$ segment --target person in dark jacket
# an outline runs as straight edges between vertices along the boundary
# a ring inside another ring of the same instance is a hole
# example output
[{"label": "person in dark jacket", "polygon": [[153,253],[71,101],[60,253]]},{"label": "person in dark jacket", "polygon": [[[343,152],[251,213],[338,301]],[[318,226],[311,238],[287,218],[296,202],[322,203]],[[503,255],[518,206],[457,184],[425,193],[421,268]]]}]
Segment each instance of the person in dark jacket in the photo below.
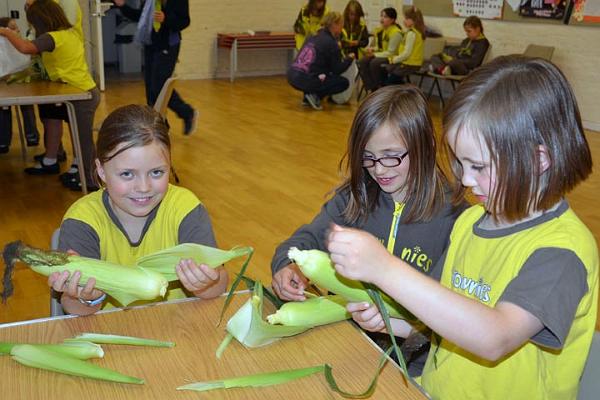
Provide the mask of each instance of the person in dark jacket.
[{"label": "person in dark jacket", "polygon": [[[153,106],[166,80],[173,74],[180,50],[181,38],[181,31],[189,26],[190,21],[188,0],[156,0],[153,19],[153,24],[147,27],[151,29],[150,42],[144,45],[144,75],[147,105]],[[179,94],[174,90],[169,101],[168,105],[184,123],[184,134],[189,135],[195,131],[198,114],[190,105],[183,101]],[[140,21],[142,14],[142,9],[135,9],[125,4],[125,0],[113,0],[114,4],[118,7],[125,17],[134,21]]]},{"label": "person in dark jacket", "polygon": [[338,43],[338,39],[343,28],[343,16],[338,12],[331,12],[324,17],[323,27],[318,34],[307,39],[287,72],[288,81],[292,87],[304,93],[303,104],[310,105],[313,109],[321,110],[320,100],[324,97],[342,92],[348,88],[349,81],[340,75],[350,66],[353,60],[352,56],[343,59]]},{"label": "person in dark jacket", "polygon": [[445,49],[444,52],[430,58],[429,66],[424,66],[431,71],[444,75],[466,75],[476,68],[481,65],[489,47],[489,42],[483,33],[484,29],[481,20],[476,16],[470,16],[463,22],[463,27],[467,36],[459,46],[451,46]]}]

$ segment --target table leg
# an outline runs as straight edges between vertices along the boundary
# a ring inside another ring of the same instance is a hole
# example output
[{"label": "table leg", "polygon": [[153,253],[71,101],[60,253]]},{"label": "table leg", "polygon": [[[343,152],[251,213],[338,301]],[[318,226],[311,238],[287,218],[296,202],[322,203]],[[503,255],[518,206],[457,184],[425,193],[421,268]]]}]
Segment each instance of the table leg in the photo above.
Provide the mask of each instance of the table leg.
[{"label": "table leg", "polygon": [[237,39],[234,39],[232,44],[231,51],[231,57],[230,55],[231,60],[230,81],[230,82],[234,82],[235,74],[237,70],[237,58],[238,54],[237,49]]},{"label": "table leg", "polygon": [[74,107],[72,103],[68,101],[64,103],[67,109],[68,116],[69,120],[70,129],[75,155],[78,161],[78,169],[81,183],[82,187],[82,193],[87,195],[87,187],[85,171],[84,162],[82,155],[82,151],[79,137],[79,133],[78,129],[77,120]]},{"label": "table leg", "polygon": [[21,110],[20,106],[15,106],[16,115],[18,127],[19,137],[21,148],[22,159],[25,163],[27,157],[27,153],[26,146],[27,146],[25,133],[24,130]]}]

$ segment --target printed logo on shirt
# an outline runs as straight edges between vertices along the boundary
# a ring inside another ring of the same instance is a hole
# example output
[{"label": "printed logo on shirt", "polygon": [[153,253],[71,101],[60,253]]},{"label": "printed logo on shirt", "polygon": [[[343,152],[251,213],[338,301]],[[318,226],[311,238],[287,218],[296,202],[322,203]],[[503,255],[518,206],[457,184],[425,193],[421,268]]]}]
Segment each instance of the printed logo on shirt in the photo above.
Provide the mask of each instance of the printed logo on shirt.
[{"label": "printed logo on shirt", "polygon": [[401,253],[400,258],[406,262],[418,267],[424,272],[428,272],[431,266],[433,261],[427,254],[423,252],[419,245],[412,248],[403,248]]},{"label": "printed logo on shirt", "polygon": [[316,51],[313,43],[307,43],[300,51],[297,57],[292,66],[295,70],[296,69],[300,70],[306,73],[309,73],[310,67],[314,61],[316,57]]},{"label": "printed logo on shirt", "polygon": [[485,303],[490,303],[490,298],[489,293],[491,289],[490,285],[484,282],[482,278],[479,278],[478,280],[462,275],[457,271],[453,269],[452,276],[452,286],[470,296],[478,298],[481,301]]}]

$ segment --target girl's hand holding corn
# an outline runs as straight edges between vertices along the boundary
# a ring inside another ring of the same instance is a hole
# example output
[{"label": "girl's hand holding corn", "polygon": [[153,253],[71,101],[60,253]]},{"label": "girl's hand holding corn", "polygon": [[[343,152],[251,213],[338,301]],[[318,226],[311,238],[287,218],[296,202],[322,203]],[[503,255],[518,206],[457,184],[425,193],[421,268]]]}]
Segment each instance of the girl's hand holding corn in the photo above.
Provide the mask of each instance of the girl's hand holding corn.
[{"label": "girl's hand holding corn", "polygon": [[[75,271],[71,277],[69,271],[63,271],[61,272],[55,272],[49,275],[48,280],[48,284],[53,290],[69,297],[71,299],[66,299],[68,304],[69,300],[76,301],[80,300],[88,301],[97,299],[104,295],[105,293],[95,288],[95,284],[96,282],[94,278],[90,278],[83,287],[79,285],[81,274],[79,271]],[[78,253],[72,250],[68,250],[66,254],[73,255],[79,255]]]},{"label": "girl's hand holding corn", "polygon": [[304,294],[304,291],[308,285],[308,281],[295,263],[291,263],[277,272],[273,277],[272,284],[273,289],[278,297],[283,300],[294,301],[304,301],[306,298]]},{"label": "girl's hand holding corn", "polygon": [[218,268],[213,269],[204,264],[197,265],[192,259],[182,259],[176,267],[176,273],[183,286],[189,291],[196,295],[201,292],[214,285],[220,280],[220,273]]},{"label": "girl's hand holding corn", "polygon": [[394,256],[390,254],[374,236],[364,231],[339,226],[332,223],[330,232],[328,234],[328,241],[327,248],[330,253],[330,257],[334,265],[337,272],[347,278],[377,284],[376,280],[384,279],[384,268],[393,265]]},{"label": "girl's hand holding corn", "polygon": [[353,319],[362,329],[373,332],[386,332],[385,323],[382,316],[376,306],[372,304],[361,302],[357,302],[353,303],[348,303],[346,306],[347,311],[351,313]]}]

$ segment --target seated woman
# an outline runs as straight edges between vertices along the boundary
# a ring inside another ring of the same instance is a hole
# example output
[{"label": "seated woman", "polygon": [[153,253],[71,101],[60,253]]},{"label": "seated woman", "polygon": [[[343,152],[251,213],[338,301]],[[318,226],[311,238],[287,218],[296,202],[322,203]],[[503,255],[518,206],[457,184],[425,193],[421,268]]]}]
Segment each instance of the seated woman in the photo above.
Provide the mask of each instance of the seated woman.
[{"label": "seated woman", "polygon": [[365,20],[364,19],[364,12],[360,3],[356,0],[350,0],[345,7],[343,15],[344,17],[344,25],[341,36],[341,41],[342,53],[345,55],[354,54],[355,59],[360,59],[364,54],[369,41],[369,35]]},{"label": "seated woman", "polygon": [[374,33],[375,41],[373,47],[369,47],[364,57],[358,63],[360,75],[364,86],[367,91],[372,91],[382,86],[386,73],[382,65],[389,63],[389,58],[396,55],[403,36],[401,29],[396,23],[397,13],[394,8],[389,7],[382,10],[380,16],[381,27],[377,28]]},{"label": "seated woman", "polygon": [[433,56],[429,62],[427,69],[432,72],[435,72],[444,75],[466,75],[482,64],[484,58],[490,44],[488,40],[483,34],[484,29],[481,20],[476,16],[471,16],[466,18],[463,24],[464,30],[467,36],[459,46],[452,46],[445,49],[443,53]]},{"label": "seated woman", "polygon": [[390,59],[391,63],[385,67],[389,75],[386,80],[386,85],[405,83],[405,80],[410,74],[418,72],[423,63],[423,55],[425,35],[425,26],[422,13],[415,7],[404,10],[404,25],[407,30],[405,33],[397,55]]},{"label": "seated woman", "polygon": [[350,57],[342,58],[341,51],[338,45],[338,41],[343,25],[343,16],[338,12],[331,12],[324,17],[323,27],[318,34],[307,39],[287,72],[288,81],[293,88],[304,92],[303,103],[308,105],[317,110],[321,110],[320,100],[324,97],[341,92],[348,88],[349,80],[340,76],[351,64],[354,58]]}]

